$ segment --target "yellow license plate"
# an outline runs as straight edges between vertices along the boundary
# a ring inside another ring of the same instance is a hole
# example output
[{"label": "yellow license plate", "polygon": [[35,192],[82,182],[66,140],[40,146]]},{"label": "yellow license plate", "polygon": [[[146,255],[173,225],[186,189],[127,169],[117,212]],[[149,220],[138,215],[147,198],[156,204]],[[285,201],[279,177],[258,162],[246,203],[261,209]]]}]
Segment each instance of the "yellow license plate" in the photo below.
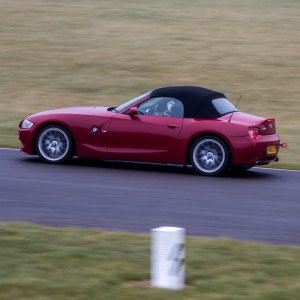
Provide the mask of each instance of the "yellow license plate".
[{"label": "yellow license plate", "polygon": [[277,154],[277,150],[276,146],[272,145],[273,146],[267,146],[267,154],[269,155],[273,155]]}]

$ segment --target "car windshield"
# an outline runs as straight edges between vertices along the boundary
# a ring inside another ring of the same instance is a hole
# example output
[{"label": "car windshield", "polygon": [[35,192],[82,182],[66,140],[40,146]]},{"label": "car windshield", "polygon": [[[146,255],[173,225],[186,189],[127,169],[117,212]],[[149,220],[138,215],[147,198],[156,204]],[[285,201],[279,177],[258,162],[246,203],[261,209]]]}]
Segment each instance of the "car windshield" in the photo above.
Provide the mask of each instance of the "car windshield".
[{"label": "car windshield", "polygon": [[228,99],[224,98],[217,98],[213,100],[212,99],[212,103],[214,107],[220,115],[224,115],[230,113],[239,111],[236,108]]},{"label": "car windshield", "polygon": [[120,112],[124,110],[129,107],[136,102],[137,102],[142,99],[146,97],[151,93],[149,92],[146,93],[135,98],[130,100],[123,104],[122,104],[119,106],[113,109],[115,110],[113,111]]}]

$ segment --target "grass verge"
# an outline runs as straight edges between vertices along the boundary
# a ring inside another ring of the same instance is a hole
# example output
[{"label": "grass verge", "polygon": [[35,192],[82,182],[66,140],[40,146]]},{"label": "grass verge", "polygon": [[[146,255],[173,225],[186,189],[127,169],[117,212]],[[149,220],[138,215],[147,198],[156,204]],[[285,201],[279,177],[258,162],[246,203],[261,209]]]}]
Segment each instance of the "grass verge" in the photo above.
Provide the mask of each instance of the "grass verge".
[{"label": "grass verge", "polygon": [[137,95],[160,86],[173,85],[194,85],[208,87],[225,93],[234,104],[242,94],[239,110],[265,117],[276,117],[278,131],[283,141],[288,142],[289,147],[280,153],[281,166],[300,169],[300,107],[299,103],[300,61],[300,4],[299,0],[240,1],[236,0],[196,1],[168,0],[164,1],[130,0],[97,0],[77,1],[63,0],[59,1],[37,0],[26,1],[26,6],[23,0],[2,0],[0,12],[0,146],[19,146],[17,132],[18,122],[29,114],[52,108],[83,105],[112,105],[119,104]]},{"label": "grass verge", "polygon": [[218,240],[191,237],[187,237],[186,288],[180,291],[173,291],[151,288],[149,283],[150,255],[150,236],[146,235],[78,229],[63,229],[43,227],[29,224],[0,223],[0,299],[62,299],[66,300],[87,299],[173,299],[273,299],[298,299],[300,292],[300,247],[277,246],[218,239]]}]

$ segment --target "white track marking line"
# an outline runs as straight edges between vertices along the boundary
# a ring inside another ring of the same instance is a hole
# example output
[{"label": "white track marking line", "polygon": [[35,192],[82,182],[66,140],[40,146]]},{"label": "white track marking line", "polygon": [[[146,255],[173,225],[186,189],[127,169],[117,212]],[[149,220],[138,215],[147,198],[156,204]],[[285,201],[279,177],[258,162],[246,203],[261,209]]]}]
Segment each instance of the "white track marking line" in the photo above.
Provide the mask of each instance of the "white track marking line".
[{"label": "white track marking line", "polygon": [[281,171],[296,172],[300,172],[300,170],[286,169],[272,168],[257,167],[255,167],[253,168],[267,170]]},{"label": "white track marking line", "polygon": [[7,150],[18,151],[21,149],[9,148],[1,148],[0,146],[0,150]]}]

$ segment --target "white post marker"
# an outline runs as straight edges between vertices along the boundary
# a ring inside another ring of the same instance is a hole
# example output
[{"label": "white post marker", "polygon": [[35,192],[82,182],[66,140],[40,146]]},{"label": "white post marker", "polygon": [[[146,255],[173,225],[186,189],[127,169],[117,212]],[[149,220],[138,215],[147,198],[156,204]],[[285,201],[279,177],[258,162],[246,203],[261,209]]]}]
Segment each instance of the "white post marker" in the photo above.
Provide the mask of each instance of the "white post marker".
[{"label": "white post marker", "polygon": [[170,289],[181,289],[184,287],[185,267],[185,228],[169,227],[159,227],[151,230],[152,239],[151,260],[151,284],[153,287]]}]

